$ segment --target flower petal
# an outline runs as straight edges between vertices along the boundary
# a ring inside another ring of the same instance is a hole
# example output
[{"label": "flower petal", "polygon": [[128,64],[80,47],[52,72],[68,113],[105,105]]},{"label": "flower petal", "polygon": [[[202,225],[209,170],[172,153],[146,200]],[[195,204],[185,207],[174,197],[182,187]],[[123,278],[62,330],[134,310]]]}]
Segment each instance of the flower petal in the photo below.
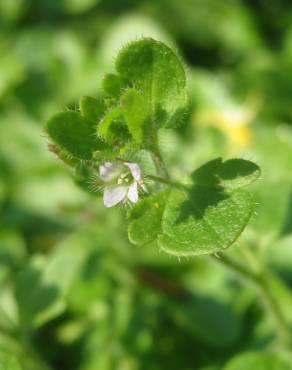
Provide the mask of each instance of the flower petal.
[{"label": "flower petal", "polygon": [[130,185],[128,192],[128,199],[133,203],[137,203],[139,195],[138,197],[138,188],[136,180],[135,182]]},{"label": "flower petal", "polygon": [[130,170],[133,177],[136,181],[139,181],[141,178],[141,171],[139,165],[136,163],[124,162],[124,163]]},{"label": "flower petal", "polygon": [[121,202],[126,196],[127,194],[127,187],[125,186],[114,186],[110,187],[107,187],[104,189],[103,200],[105,207],[109,208],[114,206]]},{"label": "flower petal", "polygon": [[100,178],[104,181],[111,181],[119,176],[121,172],[122,168],[123,167],[119,164],[115,164],[110,162],[107,162],[99,166],[99,168]]}]

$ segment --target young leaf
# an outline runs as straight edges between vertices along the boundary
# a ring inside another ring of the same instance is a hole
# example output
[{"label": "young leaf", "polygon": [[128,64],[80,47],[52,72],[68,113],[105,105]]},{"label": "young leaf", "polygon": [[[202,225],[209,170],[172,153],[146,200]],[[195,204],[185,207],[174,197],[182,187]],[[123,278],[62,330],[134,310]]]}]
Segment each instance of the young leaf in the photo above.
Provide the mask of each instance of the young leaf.
[{"label": "young leaf", "polygon": [[202,166],[198,169],[192,174],[192,178],[196,184],[210,187],[217,186],[223,187],[229,189],[235,189],[250,185],[252,183],[258,179],[261,173],[260,168],[254,163],[250,161],[241,159],[229,159],[224,162],[220,157],[216,159],[212,160]]},{"label": "young leaf", "polygon": [[280,355],[264,352],[250,352],[244,353],[239,355],[232,359],[228,363],[224,368],[224,370],[245,370],[249,369],[264,370],[291,370],[292,362],[280,357]]},{"label": "young leaf", "polygon": [[151,113],[151,121],[153,129],[161,127],[166,125],[171,126],[178,122],[181,115],[185,108],[187,102],[186,93],[186,83],[185,72],[182,63],[172,50],[164,44],[149,38],[146,38],[139,41],[132,42],[121,51],[118,56],[116,62],[116,68],[122,79],[129,82],[127,83],[140,91],[145,98],[149,106]]},{"label": "young leaf", "polygon": [[97,123],[105,113],[106,107],[103,101],[87,96],[82,96],[79,103],[81,115],[97,124]]},{"label": "young leaf", "polygon": [[96,124],[92,121],[80,115],[78,112],[71,111],[60,113],[54,116],[47,122],[46,129],[49,135],[54,142],[62,148],[66,150],[74,156],[81,159],[90,159],[94,151],[99,149],[100,143],[96,135]]},{"label": "young leaf", "polygon": [[128,216],[129,216],[130,224],[128,229],[128,233],[129,239],[133,244],[147,244],[155,240],[161,231],[161,222],[164,209],[169,194],[169,190],[165,191],[143,199],[135,206],[130,210]]},{"label": "young leaf", "polygon": [[122,87],[122,83],[118,75],[112,74],[111,75],[110,73],[105,75],[102,82],[102,86],[105,92],[115,98],[116,98],[120,95]]},{"label": "young leaf", "polygon": [[139,94],[136,90],[132,89],[126,92],[121,99],[121,103],[123,114],[129,130],[132,136],[137,143],[141,144],[143,141],[147,123],[147,120],[149,117],[150,112],[147,103],[141,94]]},{"label": "young leaf", "polygon": [[130,136],[128,132],[127,127],[125,124],[123,115],[122,114],[122,110],[119,105],[112,110],[107,113],[100,123],[97,128],[97,132],[107,143],[117,144],[122,141],[124,142],[128,140]]},{"label": "young leaf", "polygon": [[226,248],[232,244],[238,237],[241,233],[246,225],[252,213],[253,205],[250,194],[246,191],[240,189],[232,192],[226,192],[222,189],[218,188],[210,188],[199,186],[194,186],[187,190],[173,189],[168,199],[162,219],[162,234],[158,237],[159,244],[164,251],[179,256],[190,256],[213,253]]}]

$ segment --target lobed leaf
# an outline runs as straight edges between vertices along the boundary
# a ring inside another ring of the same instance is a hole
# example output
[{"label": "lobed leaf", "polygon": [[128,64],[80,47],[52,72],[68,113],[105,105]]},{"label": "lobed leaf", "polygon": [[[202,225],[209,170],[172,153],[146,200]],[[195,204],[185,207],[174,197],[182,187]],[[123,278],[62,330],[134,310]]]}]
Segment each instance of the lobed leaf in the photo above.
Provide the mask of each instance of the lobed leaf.
[{"label": "lobed leaf", "polygon": [[241,159],[230,159],[223,162],[222,158],[218,158],[208,162],[195,171],[192,175],[192,179],[194,180],[195,184],[207,186],[219,186],[224,188],[233,189],[244,187],[249,185],[258,179],[261,173],[259,166],[252,162],[247,160]]},{"label": "lobed leaf", "polygon": [[162,249],[167,252],[179,256],[190,256],[214,253],[228,247],[236,240],[243,230],[251,216],[253,208],[253,203],[250,194],[246,191],[240,189],[232,192],[227,192],[221,189],[198,186],[194,186],[187,190],[173,189],[168,199],[162,219],[162,233],[158,239],[159,244]]}]

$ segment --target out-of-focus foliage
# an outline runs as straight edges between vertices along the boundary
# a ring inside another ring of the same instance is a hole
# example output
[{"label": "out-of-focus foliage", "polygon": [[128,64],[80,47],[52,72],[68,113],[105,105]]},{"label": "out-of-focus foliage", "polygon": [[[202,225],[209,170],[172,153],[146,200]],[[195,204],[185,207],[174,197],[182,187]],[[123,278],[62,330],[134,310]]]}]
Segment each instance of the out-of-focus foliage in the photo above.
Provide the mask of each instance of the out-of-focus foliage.
[{"label": "out-of-focus foliage", "polygon": [[[274,275],[270,283],[277,300],[284,309],[287,321],[292,325],[292,255],[291,251],[292,235],[292,103],[292,6],[290,0],[140,0],[0,0],[0,365],[6,370],[165,370],[238,370],[247,366],[262,367],[267,370],[273,360],[285,370],[291,367],[290,351],[279,351],[274,325],[254,291],[241,285],[233,275],[207,258],[178,259],[161,253],[152,235],[145,234],[144,247],[129,245],[123,209],[105,210],[97,193],[90,192],[90,183],[84,181],[84,168],[80,166],[76,186],[72,181],[72,173],[48,150],[44,124],[51,115],[69,108],[75,111],[80,95],[99,97],[104,73],[114,73],[113,60],[122,46],[143,36],[158,39],[177,49],[184,61],[187,71],[189,98],[189,109],[177,131],[161,129],[159,136],[161,151],[174,179],[180,180],[211,158],[236,156],[255,161],[263,168],[262,180],[254,185],[256,209],[251,224],[228,254],[239,260],[245,258],[252,267],[249,250],[257,254],[259,259],[269,265]],[[149,173],[153,164],[146,155],[140,160]],[[107,79],[102,85],[112,88],[111,81]],[[146,229],[153,216],[144,222]],[[248,366],[244,361],[257,361]]]}]

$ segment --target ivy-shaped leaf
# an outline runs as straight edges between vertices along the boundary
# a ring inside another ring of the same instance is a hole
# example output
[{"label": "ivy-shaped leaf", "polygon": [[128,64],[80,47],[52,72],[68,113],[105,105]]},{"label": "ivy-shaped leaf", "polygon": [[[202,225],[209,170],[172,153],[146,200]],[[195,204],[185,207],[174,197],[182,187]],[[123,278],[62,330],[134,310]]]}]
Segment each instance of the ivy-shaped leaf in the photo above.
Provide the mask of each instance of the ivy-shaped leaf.
[{"label": "ivy-shaped leaf", "polygon": [[[253,182],[259,177],[260,173],[258,166],[249,161],[234,159],[224,162],[220,158],[209,162],[195,171],[192,177],[195,184],[171,189],[167,194],[167,198],[163,199],[164,203],[156,213],[154,211],[155,197],[146,198],[133,208],[130,214],[129,239],[136,244],[144,244],[157,238],[160,246],[165,252],[179,256],[210,254],[229,247],[240,235],[252,215],[254,205],[249,192],[240,188]],[[148,236],[153,223],[154,231],[151,238]],[[144,231],[147,226],[147,233]]]},{"label": "ivy-shaped leaf", "polygon": [[186,81],[184,68],[181,62],[174,52],[169,47],[162,43],[149,38],[133,42],[121,50],[116,60],[116,69],[123,80],[128,81],[128,86],[133,87],[139,91],[147,101],[151,115],[151,121],[152,129],[154,130],[163,126],[172,126],[181,120],[181,116],[185,109],[187,101],[186,94]]}]

